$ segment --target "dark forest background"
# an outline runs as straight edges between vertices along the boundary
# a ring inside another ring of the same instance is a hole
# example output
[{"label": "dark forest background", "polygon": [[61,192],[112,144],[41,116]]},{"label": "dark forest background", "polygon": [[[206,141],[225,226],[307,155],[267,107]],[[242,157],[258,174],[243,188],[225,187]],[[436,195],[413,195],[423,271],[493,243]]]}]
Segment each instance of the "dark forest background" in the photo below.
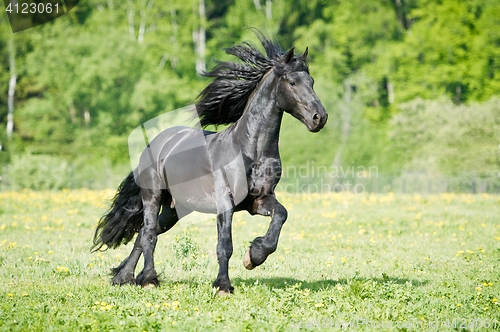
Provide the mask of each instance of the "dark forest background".
[{"label": "dark forest background", "polygon": [[0,17],[0,160],[1,189],[54,189],[66,187],[115,187],[130,170],[127,137],[133,129],[151,118],[192,103],[208,81],[199,74],[213,67],[216,59],[229,60],[222,49],[242,41],[259,42],[248,27],[255,27],[276,38],[285,50],[294,45],[299,53],[309,46],[310,71],[316,82],[315,89],[330,115],[328,125],[319,134],[310,134],[304,126],[290,116],[285,116],[280,142],[284,167],[327,168],[332,173],[316,179],[291,177],[291,169],[285,169],[285,183],[305,183],[326,181],[333,184],[361,183],[368,191],[456,191],[479,192],[500,191],[500,2],[496,0],[212,0],[126,0],[83,0],[69,13],[47,24],[13,34],[3,7]]}]

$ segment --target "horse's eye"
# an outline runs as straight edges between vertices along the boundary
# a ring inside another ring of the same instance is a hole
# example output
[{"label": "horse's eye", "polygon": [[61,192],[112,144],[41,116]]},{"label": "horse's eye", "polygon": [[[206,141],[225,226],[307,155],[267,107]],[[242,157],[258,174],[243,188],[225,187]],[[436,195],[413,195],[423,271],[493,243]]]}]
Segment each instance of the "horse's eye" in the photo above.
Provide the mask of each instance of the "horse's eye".
[{"label": "horse's eye", "polygon": [[289,84],[293,86],[297,85],[296,84],[295,81],[290,81]]}]

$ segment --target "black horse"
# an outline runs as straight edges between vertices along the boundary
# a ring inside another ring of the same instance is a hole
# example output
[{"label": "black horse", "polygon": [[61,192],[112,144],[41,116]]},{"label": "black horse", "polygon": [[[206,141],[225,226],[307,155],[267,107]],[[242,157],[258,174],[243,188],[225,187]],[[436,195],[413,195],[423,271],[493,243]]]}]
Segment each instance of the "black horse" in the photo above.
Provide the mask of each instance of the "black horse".
[{"label": "black horse", "polygon": [[[219,289],[219,294],[234,292],[228,274],[228,263],[233,251],[231,224],[234,212],[245,210],[252,214],[271,216],[271,222],[266,235],[255,238],[243,259],[245,268],[251,269],[262,264],[270,254],[276,250],[281,229],[287,218],[287,210],[276,199],[274,190],[281,176],[281,161],[277,145],[283,113],[287,112],[305,124],[309,131],[318,132],[324,127],[328,116],[313,88],[314,81],[310,75],[306,61],[308,50],[299,56],[294,56],[294,48],[282,53],[278,44],[257,33],[265,51],[265,55],[248,43],[228,48],[225,52],[240,59],[239,63],[221,62],[206,75],[215,79],[201,92],[196,108],[202,126],[224,124],[231,124],[226,130],[216,133],[185,127],[174,127],[161,132],[148,146],[142,154],[139,165],[120,185],[109,212],[101,218],[95,233],[93,250],[98,250],[105,246],[114,248],[131,240],[138,233],[132,252],[118,267],[113,269],[113,284],[136,284],[144,286],[159,284],[153,258],[158,235],[167,231],[176,224],[178,220],[191,211],[216,213],[218,236],[217,252],[219,271],[213,286]],[[144,253],[144,268],[135,279],[134,272],[140,255]]]}]

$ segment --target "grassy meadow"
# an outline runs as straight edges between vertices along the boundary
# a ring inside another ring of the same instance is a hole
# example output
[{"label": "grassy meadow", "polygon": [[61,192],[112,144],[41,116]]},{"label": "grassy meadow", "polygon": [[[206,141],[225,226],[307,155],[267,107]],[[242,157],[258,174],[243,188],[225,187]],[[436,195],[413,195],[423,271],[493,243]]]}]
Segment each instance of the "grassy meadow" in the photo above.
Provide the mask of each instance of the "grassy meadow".
[{"label": "grassy meadow", "polygon": [[283,229],[278,249],[263,265],[249,272],[243,267],[242,257],[251,240],[265,233],[270,219],[237,213],[233,222],[234,253],[230,264],[230,276],[236,292],[231,296],[216,297],[211,285],[217,273],[215,217],[210,215],[192,214],[167,233],[159,237],[156,253],[157,268],[162,285],[154,290],[133,286],[110,286],[109,270],[127,256],[132,244],[100,253],[90,253],[93,233],[98,219],[106,210],[114,191],[73,190],[56,192],[0,192],[0,331],[69,331],[73,330],[124,331],[186,330],[193,331],[222,330],[240,331],[307,330],[488,330],[500,328],[500,197],[488,195],[444,194],[428,196],[408,195],[331,194],[327,195],[277,195],[289,211],[289,218]]}]

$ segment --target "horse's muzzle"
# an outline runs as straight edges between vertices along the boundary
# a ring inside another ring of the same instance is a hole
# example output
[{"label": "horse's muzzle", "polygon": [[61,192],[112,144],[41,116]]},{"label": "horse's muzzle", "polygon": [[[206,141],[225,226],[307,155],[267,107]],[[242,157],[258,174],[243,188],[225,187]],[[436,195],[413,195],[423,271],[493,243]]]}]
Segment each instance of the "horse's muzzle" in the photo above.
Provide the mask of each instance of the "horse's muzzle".
[{"label": "horse's muzzle", "polygon": [[328,115],[324,109],[320,110],[322,111],[315,112],[312,116],[312,125],[307,128],[312,132],[317,132],[321,130],[325,125],[327,121],[328,117]]}]

